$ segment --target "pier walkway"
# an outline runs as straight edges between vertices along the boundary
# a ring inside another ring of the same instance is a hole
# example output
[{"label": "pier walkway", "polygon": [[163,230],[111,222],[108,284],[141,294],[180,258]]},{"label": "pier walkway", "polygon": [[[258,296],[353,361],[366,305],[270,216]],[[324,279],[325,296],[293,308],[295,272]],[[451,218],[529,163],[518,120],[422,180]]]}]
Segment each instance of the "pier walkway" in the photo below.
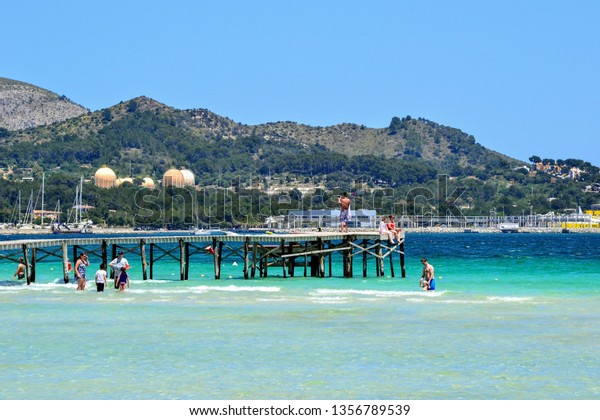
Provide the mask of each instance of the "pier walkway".
[{"label": "pier walkway", "polygon": [[405,278],[404,237],[394,245],[388,242],[387,235],[381,235],[377,232],[353,232],[347,233],[312,232],[304,233],[217,235],[212,236],[194,235],[155,236],[147,235],[116,237],[97,235],[90,237],[61,237],[46,239],[0,241],[0,260],[16,261],[22,256],[26,266],[27,284],[35,282],[37,262],[47,259],[55,258],[62,262],[64,282],[69,283],[69,251],[74,263],[81,252],[98,257],[106,264],[117,256],[118,251],[136,255],[140,257],[143,281],[153,277],[153,266],[164,257],[179,260],[180,280],[189,279],[190,256],[199,253],[212,254],[214,261],[214,279],[220,279],[222,262],[233,255],[243,259],[243,278],[267,277],[270,270],[280,270],[284,277],[296,275],[296,269],[303,270],[302,276],[324,277],[333,275],[331,258],[333,253],[341,253],[343,257],[343,277],[353,277],[353,259],[361,256],[363,276],[367,276],[368,260],[374,261],[376,276],[383,276],[387,259],[390,276],[395,277],[394,256],[399,254],[399,265],[401,276]]}]

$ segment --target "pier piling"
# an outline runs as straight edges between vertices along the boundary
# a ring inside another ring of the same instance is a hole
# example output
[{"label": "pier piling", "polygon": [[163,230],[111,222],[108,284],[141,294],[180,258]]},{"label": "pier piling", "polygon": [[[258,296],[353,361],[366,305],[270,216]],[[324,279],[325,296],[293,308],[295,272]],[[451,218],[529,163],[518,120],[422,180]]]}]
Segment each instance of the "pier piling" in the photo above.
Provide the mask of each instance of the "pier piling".
[{"label": "pier piling", "polygon": [[65,240],[61,245],[62,251],[62,256],[63,276],[63,280],[65,284],[69,284],[69,269],[68,250],[68,246]]},{"label": "pier piling", "polygon": [[[399,244],[388,244],[379,234],[372,232],[343,233],[311,232],[296,234],[255,234],[228,236],[218,235],[205,237],[197,236],[166,236],[108,237],[45,239],[29,241],[0,241],[0,251],[12,249],[13,254],[5,255],[0,252],[0,259],[9,259],[16,261],[15,255],[22,254],[26,268],[26,276],[28,284],[36,281],[36,262],[53,256],[61,261],[64,282],[69,283],[69,246],[75,262],[81,250],[92,256],[107,264],[107,251],[110,247],[113,260],[121,249],[141,256],[141,277],[145,280],[155,277],[154,264],[165,257],[179,262],[179,280],[189,280],[190,269],[194,262],[190,257],[197,252],[205,255],[208,249],[213,255],[215,279],[220,279],[222,274],[221,267],[224,259],[239,257],[243,259],[243,279],[255,278],[257,268],[261,277],[268,277],[270,266],[280,266],[282,278],[295,277],[295,267],[304,265],[304,276],[323,277],[333,275],[333,254],[341,255],[343,277],[353,277],[353,260],[355,255],[362,255],[362,275],[367,276],[369,258],[374,259],[377,276],[384,276],[385,260],[389,261],[391,277],[395,276],[394,254],[399,254],[402,277],[406,277],[405,262],[405,238],[401,236]],[[146,259],[146,245],[149,245],[149,260]]]}]

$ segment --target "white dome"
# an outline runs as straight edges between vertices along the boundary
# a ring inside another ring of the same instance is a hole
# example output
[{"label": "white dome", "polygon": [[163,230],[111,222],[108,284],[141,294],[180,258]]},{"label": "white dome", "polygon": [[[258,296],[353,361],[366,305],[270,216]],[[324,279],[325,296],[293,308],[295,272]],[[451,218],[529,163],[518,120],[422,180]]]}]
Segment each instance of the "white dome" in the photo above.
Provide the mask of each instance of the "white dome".
[{"label": "white dome", "polygon": [[187,186],[194,186],[195,184],[195,175],[191,171],[186,169],[182,169],[180,172],[182,173],[184,180],[184,185]]},{"label": "white dome", "polygon": [[169,169],[163,176],[163,185],[166,187],[172,186],[175,187],[183,187],[185,182],[184,177],[180,170],[176,169]]},{"label": "white dome", "polygon": [[142,183],[142,187],[149,188],[151,189],[155,187],[155,183],[154,182],[151,178],[147,177],[144,177]]},{"label": "white dome", "polygon": [[105,165],[103,167],[97,170],[94,176],[95,180],[95,185],[100,188],[108,189],[114,186],[116,178],[116,175],[114,171]]}]

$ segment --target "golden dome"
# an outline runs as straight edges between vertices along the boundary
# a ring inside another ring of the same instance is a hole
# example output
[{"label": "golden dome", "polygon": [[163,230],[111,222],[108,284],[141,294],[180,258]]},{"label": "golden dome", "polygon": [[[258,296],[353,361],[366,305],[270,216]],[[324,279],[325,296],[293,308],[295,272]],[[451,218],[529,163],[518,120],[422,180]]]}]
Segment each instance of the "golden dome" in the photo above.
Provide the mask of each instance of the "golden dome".
[{"label": "golden dome", "polygon": [[95,185],[100,188],[104,188],[107,189],[113,187],[116,179],[116,175],[114,171],[105,165],[97,170],[94,176],[95,180]]},{"label": "golden dome", "polygon": [[134,180],[132,178],[128,177],[127,178],[123,178],[123,183],[128,183],[133,184],[134,182]]},{"label": "golden dome", "polygon": [[151,178],[147,177],[145,178],[143,178],[142,185],[142,187],[149,188],[151,189],[155,187],[155,183],[154,182]]},{"label": "golden dome", "polygon": [[169,169],[163,176],[163,185],[166,187],[172,186],[175,187],[184,187],[184,176],[179,169]]},{"label": "golden dome", "polygon": [[180,172],[182,173],[184,180],[184,185],[187,186],[194,186],[195,184],[195,175],[189,170],[185,169],[181,169]]}]

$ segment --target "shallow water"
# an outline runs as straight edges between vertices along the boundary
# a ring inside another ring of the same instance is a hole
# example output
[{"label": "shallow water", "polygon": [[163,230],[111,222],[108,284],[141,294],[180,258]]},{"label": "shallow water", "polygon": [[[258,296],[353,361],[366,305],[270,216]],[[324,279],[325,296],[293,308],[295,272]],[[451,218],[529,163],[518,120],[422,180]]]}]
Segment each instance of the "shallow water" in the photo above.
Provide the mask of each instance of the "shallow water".
[{"label": "shallow water", "polygon": [[[131,288],[122,294],[112,290],[75,292],[75,284],[62,284],[59,262],[40,262],[36,283],[29,286],[6,280],[0,283],[0,396],[4,399],[593,399],[600,397],[600,367],[597,361],[597,338],[600,334],[600,267],[598,253],[600,235],[474,234],[437,235],[408,233],[407,242],[407,278],[374,277],[374,267],[369,266],[371,277],[362,278],[362,260],[355,258],[354,279],[337,277],[320,279],[297,277],[284,279],[277,270],[270,270],[271,278],[243,280],[241,260],[234,267],[235,258],[224,261],[222,280],[214,280],[210,256],[197,256],[191,261],[189,281],[178,281],[178,264],[163,261],[155,267],[156,280],[142,281],[133,260]],[[418,290],[421,256],[426,256],[436,268],[437,291],[428,293]],[[14,264],[0,264],[0,278],[9,279],[14,271]],[[334,260],[334,275],[342,273],[340,261]]]}]

